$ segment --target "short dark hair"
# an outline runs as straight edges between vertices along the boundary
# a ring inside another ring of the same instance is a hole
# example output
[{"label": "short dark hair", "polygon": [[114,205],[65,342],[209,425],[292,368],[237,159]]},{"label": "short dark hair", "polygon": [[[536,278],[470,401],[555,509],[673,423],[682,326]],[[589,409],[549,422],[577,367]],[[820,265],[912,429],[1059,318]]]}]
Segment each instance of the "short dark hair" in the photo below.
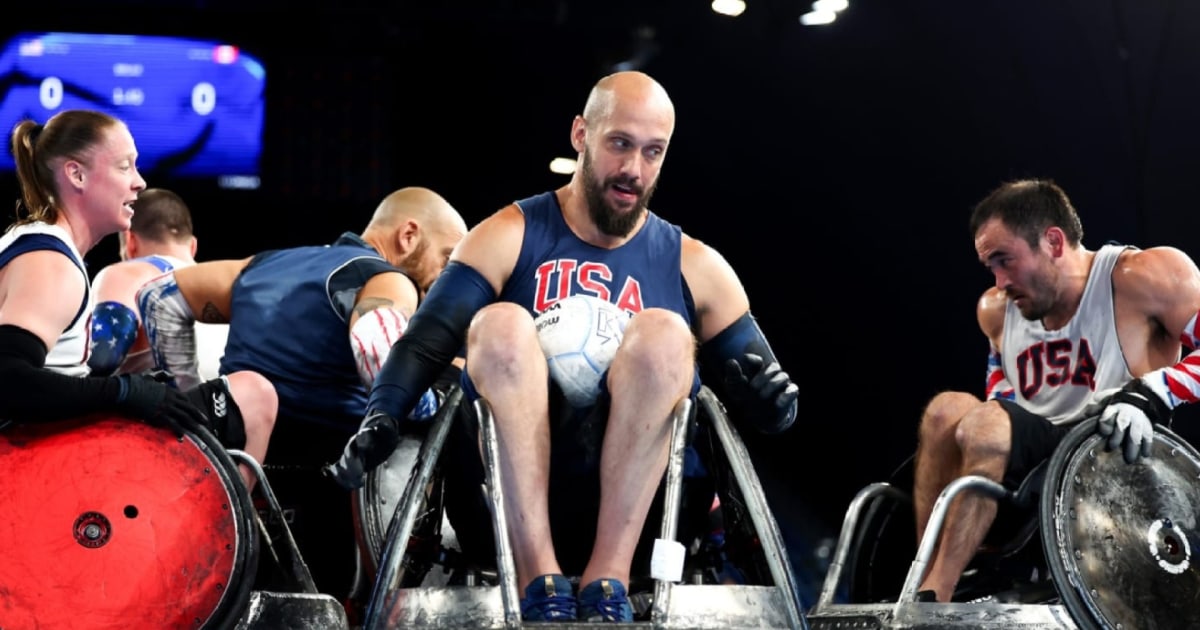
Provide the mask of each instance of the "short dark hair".
[{"label": "short dark hair", "polygon": [[976,236],[983,225],[993,219],[998,219],[1014,233],[1022,237],[1033,247],[1037,247],[1044,229],[1052,226],[1061,228],[1069,244],[1076,247],[1083,239],[1083,230],[1080,219],[1065,192],[1050,179],[1023,179],[1004,183],[995,189],[974,207],[970,221],[972,237]]},{"label": "short dark hair", "polygon": [[193,224],[190,210],[181,197],[172,191],[160,188],[149,188],[138,193],[137,199],[133,204],[134,211],[130,231],[141,238],[157,242],[177,242],[193,236]]}]

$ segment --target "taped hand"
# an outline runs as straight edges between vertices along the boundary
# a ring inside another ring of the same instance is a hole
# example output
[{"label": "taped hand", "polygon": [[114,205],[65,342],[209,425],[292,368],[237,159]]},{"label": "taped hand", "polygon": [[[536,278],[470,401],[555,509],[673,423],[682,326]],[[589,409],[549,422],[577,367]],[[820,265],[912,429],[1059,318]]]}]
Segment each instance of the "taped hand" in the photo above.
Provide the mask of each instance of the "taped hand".
[{"label": "taped hand", "polygon": [[339,459],[324,468],[324,473],[346,490],[354,490],[362,487],[365,475],[387,460],[398,445],[400,439],[399,422],[387,414],[380,412],[371,412],[365,420],[357,433],[351,437]]},{"label": "taped hand", "polygon": [[1097,426],[1097,433],[1108,438],[1105,446],[1109,450],[1122,449],[1124,460],[1130,464],[1136,462],[1139,457],[1147,457],[1151,454],[1154,438],[1153,423],[1162,421],[1169,418],[1171,412],[1165,403],[1140,379],[1133,379],[1124,387],[1113,394],[1101,414]]},{"label": "taped hand", "polygon": [[120,411],[144,420],[151,425],[169,427],[177,437],[182,437],[186,431],[194,431],[199,427],[209,428],[209,421],[204,412],[193,404],[185,395],[161,380],[161,376],[146,374],[127,374],[116,377],[121,381],[121,388],[117,400],[117,406]]},{"label": "taped hand", "polygon": [[798,387],[781,368],[778,362],[765,363],[761,356],[754,354],[744,354],[741,360],[731,359],[726,362],[725,388],[732,401],[741,406],[748,418],[765,433],[778,433],[790,427],[796,417],[796,402],[798,398]]}]

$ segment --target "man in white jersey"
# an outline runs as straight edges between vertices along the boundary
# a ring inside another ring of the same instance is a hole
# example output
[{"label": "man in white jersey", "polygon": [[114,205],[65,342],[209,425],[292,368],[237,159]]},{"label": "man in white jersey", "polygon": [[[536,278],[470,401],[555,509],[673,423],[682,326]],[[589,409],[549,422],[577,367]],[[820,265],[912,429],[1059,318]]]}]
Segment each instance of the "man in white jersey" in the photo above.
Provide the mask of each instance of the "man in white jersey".
[{"label": "man in white jersey", "polygon": [[[1135,248],[1108,244],[1093,252],[1082,245],[1083,230],[1077,213],[1060,187],[1048,180],[1022,180],[1002,184],[975,206],[970,223],[979,260],[995,275],[995,285],[984,292],[977,305],[977,321],[991,344],[984,399],[965,392],[941,392],[934,397],[924,411],[919,428],[913,494],[918,542],[923,537],[936,498],[951,481],[967,474],[982,475],[1015,490],[1025,476],[1050,455],[1075,422],[1099,414],[1098,431],[1107,437],[1108,449],[1120,449],[1130,464],[1148,453],[1153,442],[1153,424],[1167,422],[1175,406],[1195,401],[1200,393],[1200,339],[1196,316],[1200,308],[1200,271],[1186,254],[1172,247]],[[964,493],[946,513],[941,540],[920,586],[919,600],[952,601],[960,577],[984,539],[997,514],[998,502],[979,493]]]},{"label": "man in white jersey", "polygon": [[[107,266],[98,272],[92,283],[95,304],[90,322],[90,350],[87,363],[93,375],[143,374],[153,372],[155,365],[147,336],[138,313],[136,294],[146,283],[172,270],[195,265],[197,245],[190,209],[176,193],[162,188],[149,188],[140,192],[131,206],[134,211],[129,229],[118,232],[121,261]],[[264,459],[273,426],[276,396],[269,386],[242,387],[238,397],[238,409],[233,409],[224,399],[232,383],[249,378],[255,382],[264,381],[259,375],[247,372],[221,377],[218,371],[220,358],[224,350],[228,325],[196,323],[196,344],[192,358],[198,365],[200,380],[176,383],[182,391],[199,387],[215,432],[226,446],[243,449],[261,463]],[[255,399],[252,409],[264,409],[263,413],[255,413],[247,424],[240,409],[247,406],[251,397]],[[252,471],[242,466],[242,475],[248,486],[253,488],[255,481]]]},{"label": "man in white jersey", "polygon": [[[194,265],[198,242],[194,234],[191,212],[183,200],[173,191],[160,188],[150,188],[141,192],[133,205],[135,212],[129,229],[118,233],[120,262],[109,265],[98,272],[93,282],[93,290],[97,304],[93,312],[91,348],[88,364],[93,374],[102,375],[149,372],[156,368],[137,310],[136,293],[146,282],[174,269]],[[196,357],[201,382],[217,378],[229,325],[196,322]]]}]

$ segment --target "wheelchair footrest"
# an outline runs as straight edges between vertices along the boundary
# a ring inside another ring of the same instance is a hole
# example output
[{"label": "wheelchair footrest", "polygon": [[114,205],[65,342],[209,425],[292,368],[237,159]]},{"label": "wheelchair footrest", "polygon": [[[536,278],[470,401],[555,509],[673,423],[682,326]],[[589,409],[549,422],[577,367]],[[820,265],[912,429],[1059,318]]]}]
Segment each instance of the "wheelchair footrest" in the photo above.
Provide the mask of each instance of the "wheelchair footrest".
[{"label": "wheelchair footrest", "polygon": [[339,601],[330,595],[305,593],[289,593],[266,591],[252,591],[246,610],[235,626],[235,630],[274,630],[282,628],[319,628],[323,630],[349,630],[350,626],[345,608]]},{"label": "wheelchair footrest", "polygon": [[900,605],[893,603],[826,605],[810,611],[806,618],[810,630],[826,630],[850,628],[878,628],[916,630],[944,630],[967,627],[988,630],[1018,629],[1023,630],[1076,630],[1078,627],[1064,606],[1057,605],[1008,604],[998,603],[936,603],[913,602]]},{"label": "wheelchair footrest", "polygon": [[[789,628],[780,590],[771,586],[673,584],[669,590],[664,619],[657,621],[634,622],[633,627],[700,630],[704,629],[753,628],[758,629]],[[504,613],[500,589],[494,586],[448,586],[397,589],[387,595],[387,608],[380,613],[388,628],[499,628],[504,627]],[[611,628],[611,624],[592,624],[573,622],[564,626],[574,630],[591,625]],[[538,629],[557,627],[555,623],[538,622]]]}]

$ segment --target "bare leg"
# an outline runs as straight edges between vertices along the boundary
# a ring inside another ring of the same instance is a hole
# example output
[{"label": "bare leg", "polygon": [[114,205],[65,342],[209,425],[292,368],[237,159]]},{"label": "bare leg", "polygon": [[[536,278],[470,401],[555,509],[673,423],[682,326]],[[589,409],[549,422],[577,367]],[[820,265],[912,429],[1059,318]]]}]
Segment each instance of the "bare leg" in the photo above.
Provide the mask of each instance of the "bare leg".
[{"label": "bare leg", "polygon": [[981,401],[973,395],[959,392],[943,392],[934,397],[926,407],[921,419],[918,434],[918,445],[914,463],[913,497],[918,547],[923,536],[934,504],[939,494],[949,483],[962,474],[962,457],[955,435],[960,420],[972,409],[980,405]]},{"label": "bare leg", "polygon": [[601,495],[596,538],[592,554],[580,580],[585,585],[598,578],[615,578],[628,586],[633,556],[648,512],[666,467],[671,430],[670,415],[677,403],[688,394],[692,382],[695,350],[693,337],[680,315],[661,309],[648,309],[632,318],[609,372],[608,383],[612,398],[600,464]]},{"label": "bare leg", "polygon": [[504,498],[518,582],[521,588],[540,575],[562,573],[555,553],[549,524],[548,497],[550,439],[549,431],[548,368],[537,340],[532,317],[521,307],[508,303],[497,303],[485,308],[476,315],[468,332],[468,373],[482,397],[488,401],[495,419]]},{"label": "bare leg", "polygon": [[[243,416],[246,441],[243,450],[261,464],[265,459],[270,436],[273,430],[278,410],[278,396],[272,384],[264,377],[255,372],[241,371],[228,375],[229,388],[232,396]],[[253,490],[257,481],[255,473],[245,465],[239,465],[239,470],[248,490]]]},{"label": "bare leg", "polygon": [[[974,492],[965,492],[951,504],[947,512],[940,543],[920,589],[931,589],[936,592],[938,601],[949,601],[963,572],[983,541],[996,516],[997,504],[995,500]],[[1011,451],[1011,422],[1008,415],[997,402],[989,402],[972,408],[957,425],[954,434],[954,441],[958,446],[961,456],[960,468],[955,478],[967,475],[980,475],[1000,483]],[[923,523],[928,524],[927,512]]]}]

